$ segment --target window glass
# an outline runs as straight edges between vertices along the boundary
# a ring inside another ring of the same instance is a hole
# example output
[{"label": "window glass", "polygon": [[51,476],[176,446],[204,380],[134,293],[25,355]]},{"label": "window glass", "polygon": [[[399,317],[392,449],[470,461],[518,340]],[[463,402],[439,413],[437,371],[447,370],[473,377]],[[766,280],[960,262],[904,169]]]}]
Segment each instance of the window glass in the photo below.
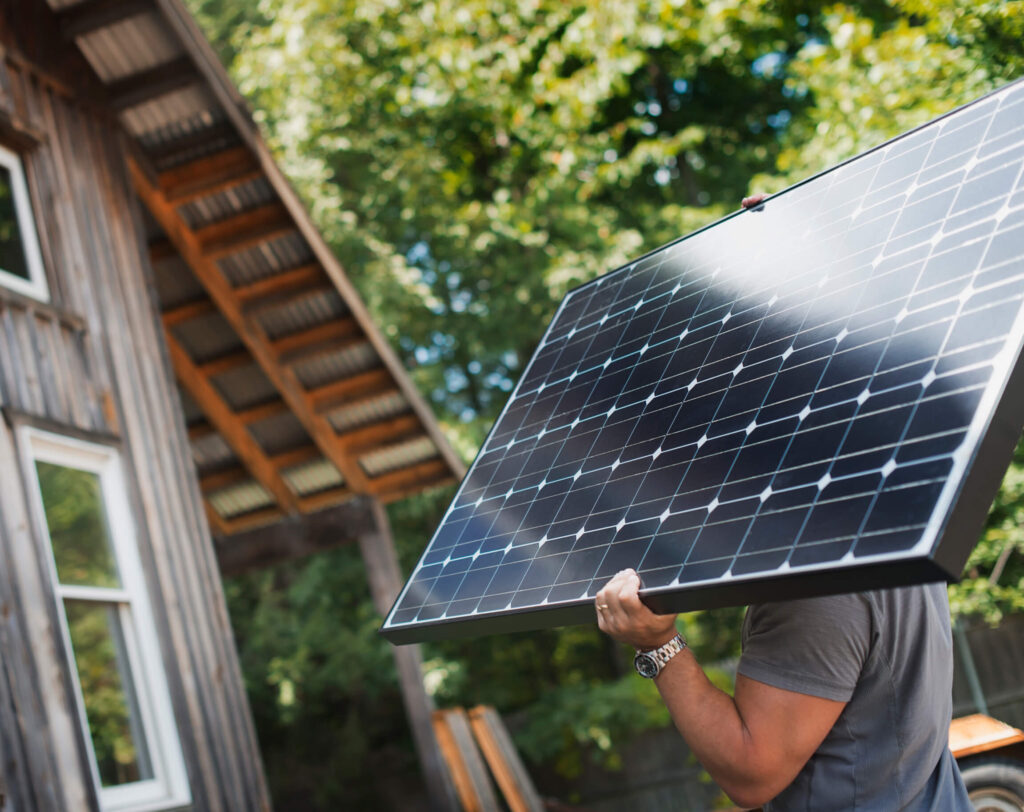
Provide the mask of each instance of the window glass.
[{"label": "window glass", "polygon": [[47,524],[49,530],[59,582],[65,585],[72,585],[117,588],[121,585],[112,546],[106,511],[103,502],[100,479],[96,473],[62,466],[47,462],[35,461]]},{"label": "window glass", "polygon": [[11,171],[7,168],[0,165],[0,269],[8,273],[26,280],[31,278],[15,207],[14,194]]},{"label": "window glass", "polygon": [[66,599],[64,605],[90,733],[101,783],[105,787],[135,782],[153,777],[145,741],[120,619],[118,604]]}]

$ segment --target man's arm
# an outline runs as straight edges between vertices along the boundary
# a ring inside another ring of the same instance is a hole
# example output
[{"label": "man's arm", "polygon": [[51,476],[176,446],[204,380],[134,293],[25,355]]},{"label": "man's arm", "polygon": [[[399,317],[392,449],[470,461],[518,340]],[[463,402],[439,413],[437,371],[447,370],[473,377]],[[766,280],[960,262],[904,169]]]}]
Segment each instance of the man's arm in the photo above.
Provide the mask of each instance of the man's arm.
[{"label": "man's arm", "polygon": [[[712,778],[739,806],[758,807],[776,796],[789,785],[832,728],[846,703],[780,689],[741,675],[737,677],[734,698],[712,685],[688,648],[668,661],[655,681],[679,731]],[[675,615],[655,615],[639,600],[640,581],[634,570],[625,570],[616,575],[597,595],[598,626],[613,638],[639,649],[654,649],[675,635]]]}]

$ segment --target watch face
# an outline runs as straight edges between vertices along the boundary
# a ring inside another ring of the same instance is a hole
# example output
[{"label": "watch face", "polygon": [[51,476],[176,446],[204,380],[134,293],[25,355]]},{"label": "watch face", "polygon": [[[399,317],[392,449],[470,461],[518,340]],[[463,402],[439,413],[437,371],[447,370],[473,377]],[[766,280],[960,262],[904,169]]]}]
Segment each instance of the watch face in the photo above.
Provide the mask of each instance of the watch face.
[{"label": "watch face", "polygon": [[650,654],[644,653],[637,653],[634,659],[634,664],[637,671],[641,676],[652,679],[657,676],[660,670],[657,661]]}]

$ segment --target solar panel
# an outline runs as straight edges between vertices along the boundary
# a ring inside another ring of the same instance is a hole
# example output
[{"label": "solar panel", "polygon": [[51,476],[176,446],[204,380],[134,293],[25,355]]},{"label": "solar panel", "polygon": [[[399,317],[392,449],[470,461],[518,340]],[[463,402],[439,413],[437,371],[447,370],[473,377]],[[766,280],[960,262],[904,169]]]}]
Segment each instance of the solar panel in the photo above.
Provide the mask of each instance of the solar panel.
[{"label": "solar panel", "polygon": [[959,577],[1020,433],[1024,412],[1024,380],[1019,365],[1024,327],[1024,84],[1016,83],[768,199],[755,210],[739,212],[568,293],[381,631],[395,642],[593,621],[593,596],[614,573],[629,566],[641,573],[643,600],[660,613]]}]

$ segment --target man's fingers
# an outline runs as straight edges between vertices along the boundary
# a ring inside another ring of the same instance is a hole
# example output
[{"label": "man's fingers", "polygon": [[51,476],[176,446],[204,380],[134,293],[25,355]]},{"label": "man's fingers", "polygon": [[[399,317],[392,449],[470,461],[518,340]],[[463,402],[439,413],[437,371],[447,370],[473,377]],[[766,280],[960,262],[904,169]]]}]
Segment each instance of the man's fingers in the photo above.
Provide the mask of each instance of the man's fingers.
[{"label": "man's fingers", "polygon": [[752,208],[758,205],[766,199],[768,195],[764,193],[759,193],[743,198],[741,202],[742,207],[746,209]]}]

